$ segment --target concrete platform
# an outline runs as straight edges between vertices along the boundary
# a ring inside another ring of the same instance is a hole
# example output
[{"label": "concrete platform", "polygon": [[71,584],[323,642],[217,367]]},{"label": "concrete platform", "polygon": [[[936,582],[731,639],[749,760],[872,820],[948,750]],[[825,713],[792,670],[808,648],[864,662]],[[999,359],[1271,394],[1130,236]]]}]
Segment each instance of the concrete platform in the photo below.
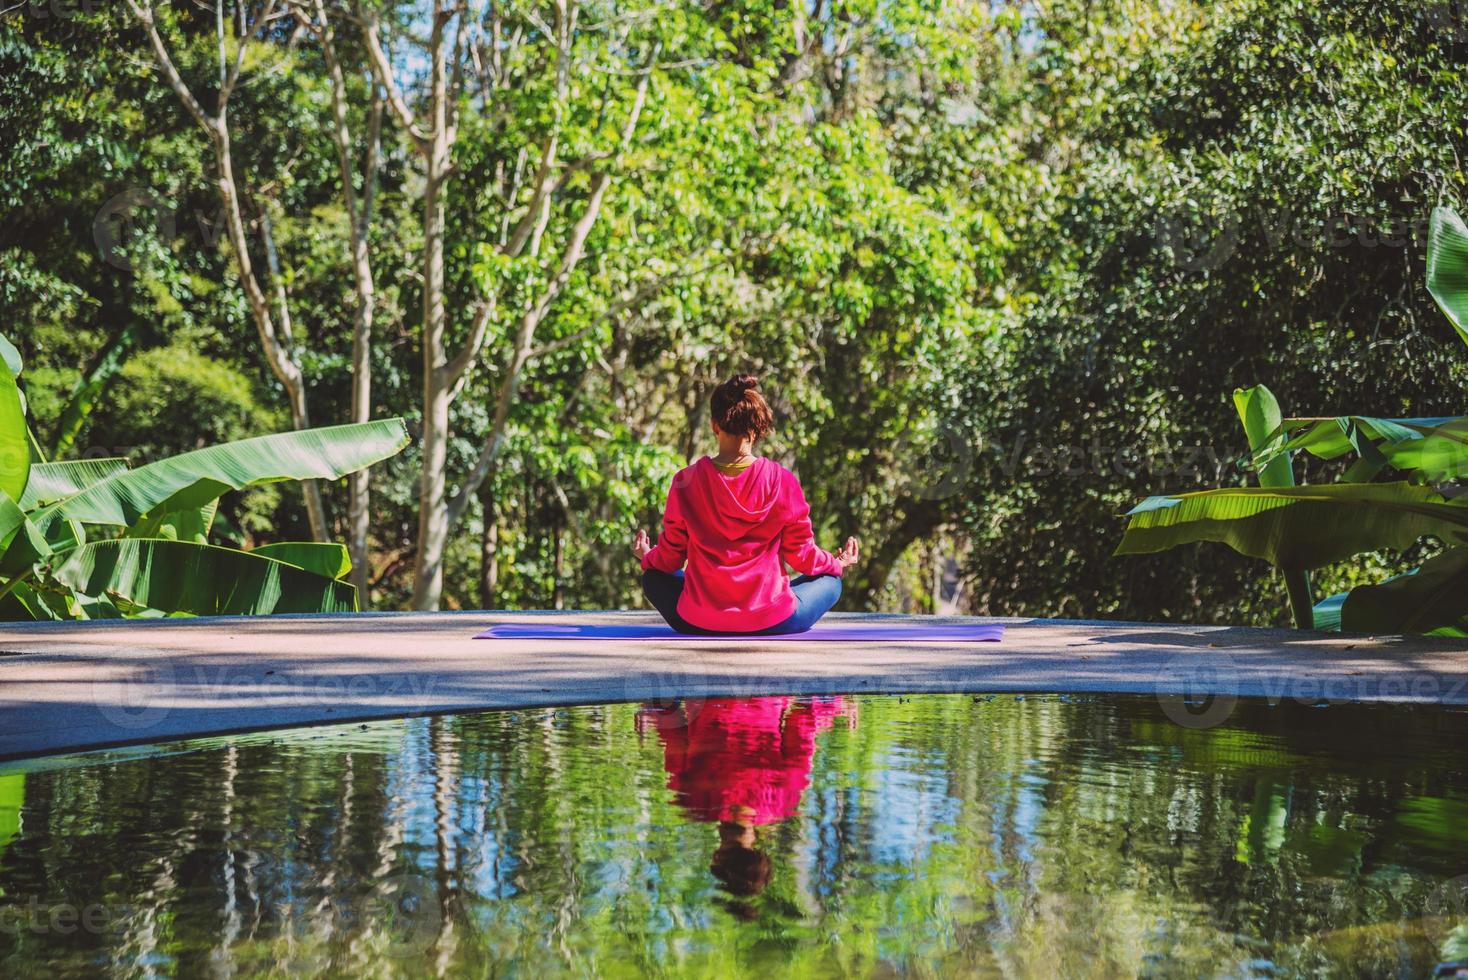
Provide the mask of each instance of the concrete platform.
[{"label": "concrete platform", "polygon": [[[891,692],[1128,692],[1156,696],[1179,723],[1201,728],[1223,723],[1236,697],[1330,701],[1400,701],[1468,706],[1468,642],[1425,639],[1373,638],[1236,628],[1030,620],[981,620],[1009,624],[1002,643],[906,642],[892,645],[744,639],[681,641],[472,640],[488,624],[555,616],[559,622],[648,622],[653,613],[475,613],[205,619],[77,624],[0,624],[0,759],[248,730],[488,708],[667,699],[688,696]],[[867,621],[908,619],[864,616]]]}]

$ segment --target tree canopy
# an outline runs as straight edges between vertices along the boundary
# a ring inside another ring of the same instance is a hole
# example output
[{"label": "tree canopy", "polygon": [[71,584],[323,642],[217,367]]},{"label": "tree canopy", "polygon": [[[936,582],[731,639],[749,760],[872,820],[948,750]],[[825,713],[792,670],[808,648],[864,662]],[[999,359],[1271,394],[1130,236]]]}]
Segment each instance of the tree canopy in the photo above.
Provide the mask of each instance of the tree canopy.
[{"label": "tree canopy", "polygon": [[[760,374],[779,421],[764,450],[802,476],[823,544],[861,535],[869,559],[853,570],[848,602],[873,609],[935,609],[940,578],[955,579],[964,611],[1284,622],[1277,584],[1220,549],[1113,559],[1125,510],[1141,496],[1252,482],[1230,391],[1268,383],[1291,415],[1457,415],[1466,362],[1423,285],[1426,218],[1435,204],[1462,205],[1468,23],[1453,3],[1331,0],[1055,0],[1046,4],[888,0],[680,3],[592,0],[381,3],[374,0],[92,4],[56,1],[16,7],[0,23],[0,304],[28,367],[21,383],[42,450],[55,460],[166,454],[293,427],[406,417],[414,438],[408,451],[344,481],[258,491],[222,506],[246,542],[345,539],[364,608],[637,605],[630,530],[655,526],[672,472],[708,447],[706,395],[736,370]],[[1318,573],[1328,588],[1407,561],[1386,553]]]}]

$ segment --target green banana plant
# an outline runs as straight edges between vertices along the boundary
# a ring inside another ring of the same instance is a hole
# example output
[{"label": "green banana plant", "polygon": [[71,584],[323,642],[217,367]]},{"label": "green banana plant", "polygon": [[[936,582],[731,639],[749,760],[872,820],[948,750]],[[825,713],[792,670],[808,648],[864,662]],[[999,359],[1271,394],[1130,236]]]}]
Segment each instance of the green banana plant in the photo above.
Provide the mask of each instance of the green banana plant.
[{"label": "green banana plant", "polygon": [[[1260,488],[1228,488],[1148,498],[1128,513],[1128,524],[1116,554],[1143,554],[1200,541],[1219,542],[1283,569],[1296,626],[1373,633],[1425,633],[1468,637],[1468,498],[1448,499],[1433,486],[1468,475],[1468,416],[1391,419],[1365,415],[1281,419],[1277,401],[1266,387],[1235,391],[1235,403],[1250,443],[1252,466],[1259,472]],[[1310,607],[1308,571],[1364,552],[1409,546],[1425,535],[1437,536],[1450,547],[1412,572],[1326,598]],[[1435,208],[1429,234],[1427,283],[1429,291],[1462,339],[1468,343],[1468,228],[1454,211]],[[1295,487],[1291,460],[1300,451],[1328,461],[1356,456],[1339,483]],[[1384,471],[1397,474],[1397,482],[1369,483]]]},{"label": "green banana plant", "polygon": [[1348,482],[1364,482],[1388,467],[1409,475],[1419,482],[1442,482],[1468,475],[1468,417],[1390,419],[1366,416],[1347,416],[1330,418],[1295,418],[1284,420],[1253,457],[1254,466],[1262,468],[1302,450],[1322,460],[1336,460],[1355,452],[1358,458],[1344,479]]},{"label": "green banana plant", "polygon": [[1331,484],[1278,488],[1228,488],[1148,498],[1128,513],[1130,520],[1117,554],[1144,554],[1202,541],[1222,542],[1243,554],[1286,568],[1315,568],[1381,548],[1405,548],[1427,533],[1468,543],[1468,504],[1448,500],[1431,488],[1400,482],[1387,484]]},{"label": "green banana plant", "polygon": [[[1251,448],[1256,451],[1270,440],[1272,436],[1282,425],[1282,414],[1277,399],[1267,387],[1261,385],[1248,389],[1234,391],[1233,400]],[[1310,630],[1314,625],[1314,614],[1308,568],[1281,567],[1296,627]],[[1295,483],[1291,456],[1279,455],[1258,466],[1259,485],[1264,488],[1294,487]]]},{"label": "green banana plant", "polygon": [[326,543],[276,543],[245,551],[208,543],[220,496],[227,492],[284,480],[336,479],[394,455],[407,445],[408,435],[401,419],[289,432],[209,447],[133,468],[123,459],[40,462],[17,381],[23,365],[15,347],[0,337],[0,619],[82,619],[108,617],[350,611],[359,607],[344,546]]},{"label": "green banana plant", "polygon": [[1449,208],[1439,207],[1434,209],[1430,223],[1427,256],[1427,288],[1463,340],[1468,344],[1468,229],[1459,215]]}]

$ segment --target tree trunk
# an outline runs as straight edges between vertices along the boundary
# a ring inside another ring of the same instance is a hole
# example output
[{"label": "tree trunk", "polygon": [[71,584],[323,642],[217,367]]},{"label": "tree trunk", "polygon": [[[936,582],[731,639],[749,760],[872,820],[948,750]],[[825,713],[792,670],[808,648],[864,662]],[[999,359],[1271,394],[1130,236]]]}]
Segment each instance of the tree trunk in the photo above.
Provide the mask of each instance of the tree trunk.
[{"label": "tree trunk", "polygon": [[422,321],[423,392],[422,474],[420,487],[418,548],[415,564],[415,583],[412,603],[414,610],[431,611],[439,609],[443,585],[443,558],[450,524],[446,506],[447,446],[454,379],[450,377],[445,346],[444,260],[445,210],[444,194],[451,167],[450,151],[454,136],[450,133],[444,28],[454,12],[435,4],[430,46],[432,61],[429,129],[426,143],[419,143],[426,165],[423,211],[424,248]]},{"label": "tree trunk", "polygon": [[449,525],[445,499],[446,487],[447,443],[449,432],[450,391],[444,383],[444,306],[443,293],[444,277],[443,254],[444,209],[440,177],[431,173],[425,191],[424,230],[423,340],[424,401],[418,541],[413,608],[424,611],[437,610],[441,599],[443,582],[443,559]]},{"label": "tree trunk", "polygon": [[885,587],[895,564],[911,544],[934,530],[942,520],[941,508],[932,500],[910,500],[902,510],[904,515],[902,521],[892,528],[868,558],[855,567],[856,575],[848,574],[847,593],[852,608],[866,610],[873,608],[877,594]]},{"label": "tree trunk", "polygon": [[482,609],[496,609],[498,576],[498,507],[494,496],[492,479],[487,479],[480,487],[479,496],[481,504],[483,526],[481,534],[481,560],[479,590],[479,604]]},{"label": "tree trunk", "polygon": [[[236,179],[233,171],[230,135],[226,119],[221,115],[214,123],[212,132],[219,172],[218,188],[225,211],[227,227],[239,274],[268,363],[286,391],[294,428],[298,431],[311,428],[304,378],[288,349],[292,341],[284,322],[278,337],[265,292],[256,277],[249,254]],[[301,483],[313,541],[328,541],[326,520],[318,482],[307,479]]]},{"label": "tree trunk", "polygon": [[565,554],[564,527],[558,520],[553,527],[554,543],[553,577],[552,588],[552,602],[554,610],[561,610],[565,608],[565,590],[564,585],[565,577],[564,558]]},{"label": "tree trunk", "polygon": [[[347,544],[352,563],[351,577],[363,609],[371,608],[369,531],[370,517],[370,468],[364,468],[348,475],[348,490]],[[370,341],[372,309],[372,291],[369,278],[367,289],[359,294],[359,306],[353,341],[352,421],[360,423],[371,420]]]},{"label": "tree trunk", "polygon": [[[269,0],[255,23],[245,30],[243,7],[239,8],[241,18],[237,52],[231,68],[225,55],[222,0],[215,5],[219,37],[219,87],[216,114],[207,114],[178,71],[159,32],[151,7],[128,0],[129,8],[147,32],[156,63],[185,108],[209,137],[218,171],[217,185],[237,272],[259,334],[262,350],[269,366],[286,391],[295,430],[310,428],[305,380],[294,356],[289,317],[280,277],[276,278],[282,320],[278,336],[267,296],[254,271],[250,257],[233,163],[227,110],[230,96],[238,81],[244,57],[256,27],[269,22],[276,4]],[[319,487],[316,481],[301,482],[313,539],[320,541],[328,540],[327,524]],[[267,255],[274,263],[274,245],[267,239]]]},{"label": "tree trunk", "polygon": [[[375,83],[368,115],[362,193],[359,199],[353,184],[352,140],[348,121],[346,79],[336,52],[335,33],[322,0],[315,0],[317,26],[332,86],[333,134],[349,227],[351,258],[356,299],[353,330],[352,363],[351,422],[361,423],[372,420],[371,339],[375,306],[375,284],[371,261],[369,238],[378,167],[382,106]],[[371,608],[371,566],[368,542],[370,495],[370,470],[365,468],[348,475],[347,544],[352,564],[351,577],[362,608]]]}]

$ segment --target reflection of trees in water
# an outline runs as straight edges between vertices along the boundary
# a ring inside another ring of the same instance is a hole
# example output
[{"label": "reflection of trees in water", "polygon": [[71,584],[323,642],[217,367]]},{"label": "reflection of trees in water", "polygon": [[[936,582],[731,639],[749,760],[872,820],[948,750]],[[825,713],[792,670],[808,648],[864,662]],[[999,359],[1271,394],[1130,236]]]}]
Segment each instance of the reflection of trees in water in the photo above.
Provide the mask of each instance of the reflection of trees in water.
[{"label": "reflection of trees in water", "polygon": [[[1433,901],[1433,889],[1468,868],[1457,830],[1468,822],[1468,777],[1439,754],[1468,735],[1461,713],[1240,704],[1228,727],[1198,731],[1171,724],[1150,701],[978,698],[865,699],[860,722],[818,735],[796,817],[753,828],[769,879],[745,901],[753,922],[728,913],[709,859],[720,838],[711,824],[690,823],[668,789],[661,740],[634,726],[635,706],[512,712],[243,739],[180,755],[28,774],[20,830],[0,855],[1,903],[105,908],[105,929],[8,929],[0,937],[4,970],[57,957],[192,974],[287,965],[290,969],[417,974],[487,969],[513,960],[549,971],[761,969],[911,969],[1065,975],[1215,972],[1260,955],[1289,974],[1347,963],[1360,973],[1430,957],[1463,918],[1462,902]],[[1239,934],[1268,938],[1273,947],[1245,944]]]}]

